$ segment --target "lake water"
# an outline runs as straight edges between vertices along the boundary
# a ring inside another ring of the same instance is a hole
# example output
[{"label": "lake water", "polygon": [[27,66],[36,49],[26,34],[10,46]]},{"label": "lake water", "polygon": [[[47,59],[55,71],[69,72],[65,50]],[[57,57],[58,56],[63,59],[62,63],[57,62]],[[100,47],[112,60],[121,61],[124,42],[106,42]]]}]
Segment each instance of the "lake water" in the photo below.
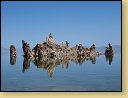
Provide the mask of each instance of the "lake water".
[{"label": "lake water", "polygon": [[107,58],[103,55],[97,57],[90,60],[85,60],[79,59],[75,61],[73,59],[72,61],[66,60],[60,62],[62,62],[60,65],[59,61],[52,63],[55,61],[49,60],[52,62],[46,65],[42,65],[47,63],[49,62],[42,62],[41,64],[37,62],[32,62],[25,60],[24,59],[21,55],[23,54],[22,50],[18,50],[17,55],[16,62],[14,58],[14,60],[10,62],[10,57],[9,50],[2,50],[1,59],[1,90],[4,91],[121,91],[121,53],[116,53],[113,58]]}]

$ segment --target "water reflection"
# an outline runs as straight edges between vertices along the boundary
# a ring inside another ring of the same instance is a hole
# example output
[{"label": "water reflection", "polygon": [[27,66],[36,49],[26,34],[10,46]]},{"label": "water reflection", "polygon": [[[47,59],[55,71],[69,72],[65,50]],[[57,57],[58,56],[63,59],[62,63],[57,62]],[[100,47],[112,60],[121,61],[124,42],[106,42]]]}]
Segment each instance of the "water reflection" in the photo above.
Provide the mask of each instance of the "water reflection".
[{"label": "water reflection", "polygon": [[92,64],[96,64],[96,56],[92,56],[91,55],[90,60],[92,63]]},{"label": "water reflection", "polygon": [[110,66],[111,64],[113,61],[113,59],[114,55],[105,55],[106,58],[106,62],[110,63],[109,64]]},{"label": "water reflection", "polygon": [[11,65],[15,65],[16,61],[16,56],[10,56],[10,63]]},{"label": "water reflection", "polygon": [[61,64],[62,64],[62,68],[64,68],[64,67],[69,61],[70,60],[63,58],[65,59],[51,58],[34,58],[36,59],[31,61],[35,64],[36,67],[37,65],[37,68],[42,68],[46,69],[50,77],[52,77],[56,67]]},{"label": "water reflection", "polygon": [[[98,56],[93,56],[89,57],[79,56],[75,57],[71,56],[73,57],[68,58],[70,57],[56,58],[52,57],[54,58],[49,58],[45,57],[41,58],[35,57],[37,58],[30,58],[28,59],[24,58],[23,63],[23,72],[24,72],[28,69],[30,68],[30,62],[31,62],[38,68],[42,68],[46,70],[47,70],[48,73],[50,77],[52,77],[57,66],[59,65],[63,66],[61,67],[64,68],[68,69],[70,64],[68,63],[73,62],[76,64],[77,64],[81,65],[87,61],[91,61],[93,63],[91,64],[96,64],[96,57]],[[107,62],[111,65],[112,61],[113,61],[113,57],[115,56],[112,55],[105,55],[106,61]],[[16,63],[16,57],[10,57],[10,64],[13,65]]]},{"label": "water reflection", "polygon": [[30,68],[30,61],[32,60],[24,58],[23,63],[23,72],[24,72],[28,69]]}]

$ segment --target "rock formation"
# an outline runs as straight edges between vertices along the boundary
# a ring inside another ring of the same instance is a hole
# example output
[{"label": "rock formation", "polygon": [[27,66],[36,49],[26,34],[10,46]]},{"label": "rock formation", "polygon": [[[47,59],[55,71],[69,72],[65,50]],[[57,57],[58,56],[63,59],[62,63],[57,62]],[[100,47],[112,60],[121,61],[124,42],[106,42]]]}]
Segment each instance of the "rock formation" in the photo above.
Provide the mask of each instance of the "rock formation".
[{"label": "rock formation", "polygon": [[[67,57],[69,58],[73,57],[74,58],[78,57],[83,58],[87,57],[85,58],[91,57],[95,64],[95,57],[101,55],[102,53],[96,51],[96,45],[94,44],[89,48],[87,48],[81,44],[79,44],[74,47],[70,47],[68,42],[66,40],[64,44],[64,42],[62,42],[62,45],[58,45],[57,42],[56,44],[53,38],[52,33],[50,33],[48,38],[46,38],[46,40],[44,42],[39,44],[40,43],[36,44],[36,45],[32,50],[31,52],[30,47],[28,43],[23,40],[22,41],[24,56],[26,58],[35,58],[33,59],[38,60],[40,58],[60,58],[58,59]],[[110,55],[114,54],[113,51],[111,44],[110,43],[108,47],[106,47],[105,51],[105,55]]]},{"label": "rock formation", "polygon": [[28,58],[33,57],[33,55],[30,49],[30,47],[28,43],[23,40],[22,41],[22,46],[24,54],[24,57]]},{"label": "rock formation", "polygon": [[[96,45],[94,44],[90,46],[92,47],[86,47],[81,44],[75,45],[74,47],[70,47],[68,41],[63,41],[61,45],[57,44],[54,40],[52,34],[53,33],[50,33],[48,38],[43,42],[39,44],[39,43],[34,46],[31,51],[29,44],[23,40],[22,41],[23,55],[24,59],[23,64],[23,72],[30,68],[30,62],[32,61],[37,67],[38,68],[42,68],[46,69],[49,74],[50,77],[52,77],[54,73],[55,68],[59,65],[62,65],[62,68],[67,68],[69,67],[69,63],[70,61],[74,62],[79,65],[88,60],[92,62],[92,64],[95,64],[96,62],[96,57],[100,55],[105,54],[106,60],[110,65],[113,60],[113,54],[114,54],[112,46],[109,42],[109,47],[105,47],[105,53],[101,53],[96,51]],[[10,64],[13,65],[15,64],[16,60],[16,49],[14,45],[11,45],[10,48]]]},{"label": "rock formation", "polygon": [[16,53],[17,55],[16,50],[16,49],[14,45],[11,45],[10,48],[10,57],[16,57]]},{"label": "rock formation", "polygon": [[[92,47],[86,47],[81,44],[75,45],[77,46],[71,47],[69,46],[69,42],[67,41],[63,41],[61,45],[57,44],[54,40],[52,34],[51,32],[44,42],[36,44],[35,47],[33,47],[31,51],[29,44],[23,40],[22,41],[23,55],[24,59],[23,64],[23,72],[29,68],[30,66],[30,62],[32,61],[37,67],[38,68],[43,68],[47,70],[49,74],[50,77],[52,77],[55,69],[57,66],[58,65],[62,65],[62,68],[65,68],[65,64],[67,69],[69,66],[69,62],[72,61],[76,63],[77,64],[81,64],[86,61],[89,60],[94,64],[96,63],[96,57],[102,54],[105,54],[107,63],[108,62],[108,60],[110,65],[113,59],[113,53],[114,55],[113,49],[110,43],[109,46],[105,48],[105,53],[101,53],[96,51],[96,45],[94,44],[90,46]],[[13,44],[12,46],[11,44],[10,49],[10,62],[12,65],[15,64],[16,60],[16,49]]]},{"label": "rock formation", "polygon": [[114,55],[114,52],[111,44],[109,43],[108,45],[110,46],[106,47],[105,48],[105,55]]},{"label": "rock formation", "polygon": [[39,44],[36,45],[32,50],[31,52],[30,47],[28,43],[26,43],[23,39],[22,41],[24,56],[24,57],[31,58],[29,57],[39,58],[46,57],[55,58],[53,57],[60,58],[74,56],[95,56],[99,55],[99,52],[96,52],[96,47],[94,43],[90,48],[86,48],[81,44],[77,45],[74,47],[70,48],[69,44],[66,40],[65,42],[67,43],[62,42],[62,46],[55,43],[54,39],[53,38],[52,33],[50,33],[48,39],[46,37],[46,39],[43,43]]},{"label": "rock formation", "polygon": [[11,45],[10,48],[10,64],[13,65],[16,63],[16,55],[17,55],[15,46],[13,45]]}]

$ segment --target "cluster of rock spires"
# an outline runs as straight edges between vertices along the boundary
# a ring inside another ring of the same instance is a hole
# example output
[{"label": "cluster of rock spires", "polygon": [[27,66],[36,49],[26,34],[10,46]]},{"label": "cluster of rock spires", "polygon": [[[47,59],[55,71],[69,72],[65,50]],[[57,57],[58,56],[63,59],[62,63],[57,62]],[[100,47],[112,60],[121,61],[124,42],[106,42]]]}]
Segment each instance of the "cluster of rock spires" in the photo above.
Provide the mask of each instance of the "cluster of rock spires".
[{"label": "cluster of rock spires", "polygon": [[[22,55],[26,58],[30,58],[35,57],[35,58],[48,57],[48,58],[50,57],[54,57],[59,58],[71,56],[81,56],[85,57],[90,56],[96,56],[102,54],[109,55],[113,55],[114,53],[111,45],[109,42],[109,47],[105,47],[105,53],[100,53],[96,51],[96,47],[94,43],[90,48],[87,48],[82,45],[83,44],[75,45],[77,46],[71,48],[70,49],[69,44],[66,40],[66,43],[62,42],[62,46],[55,43],[53,38],[52,33],[50,33],[48,39],[46,39],[43,43],[39,44],[35,44],[37,45],[31,50],[29,44],[23,40],[22,41],[22,46],[24,54]],[[10,54],[11,58],[13,55],[13,57],[16,56],[16,50],[13,44],[12,46],[11,44],[10,49]]]},{"label": "cluster of rock spires", "polygon": [[96,51],[96,46],[94,44],[89,48],[85,48],[82,44],[76,45],[77,46],[71,48],[70,49],[69,44],[66,40],[66,43],[62,42],[62,46],[55,43],[53,37],[51,33],[49,35],[49,38],[44,41],[44,42],[40,44],[36,44],[36,46],[31,50],[30,51],[30,47],[28,43],[23,40],[22,41],[23,50],[24,54],[24,57],[29,58],[33,57],[37,58],[44,57],[54,57],[59,58],[71,56],[94,56],[94,55],[96,56],[102,54]]},{"label": "cluster of rock spires", "polygon": [[[48,39],[46,37],[46,39],[43,43],[39,44],[35,44],[37,45],[31,50],[29,44],[23,40],[22,41],[23,55],[24,59],[23,64],[23,72],[30,67],[30,62],[32,61],[37,67],[38,68],[43,68],[47,70],[51,78],[52,76],[54,71],[57,66],[61,64],[63,69],[66,64],[66,68],[68,68],[69,61],[72,61],[76,63],[77,64],[81,64],[86,61],[89,60],[94,64],[96,63],[96,56],[98,56],[104,54],[105,54],[106,60],[107,61],[108,61],[110,65],[113,59],[113,55],[114,55],[113,49],[110,43],[108,47],[105,47],[105,53],[101,53],[96,51],[96,47],[94,43],[90,48],[87,48],[85,47],[81,44],[77,45],[71,48],[70,47],[68,42],[67,41],[63,42],[62,41],[62,45],[59,45],[55,43],[53,38],[52,33],[50,33]],[[10,62],[12,65],[15,64],[16,60],[16,49],[13,44],[12,46],[11,44],[10,49]]]}]

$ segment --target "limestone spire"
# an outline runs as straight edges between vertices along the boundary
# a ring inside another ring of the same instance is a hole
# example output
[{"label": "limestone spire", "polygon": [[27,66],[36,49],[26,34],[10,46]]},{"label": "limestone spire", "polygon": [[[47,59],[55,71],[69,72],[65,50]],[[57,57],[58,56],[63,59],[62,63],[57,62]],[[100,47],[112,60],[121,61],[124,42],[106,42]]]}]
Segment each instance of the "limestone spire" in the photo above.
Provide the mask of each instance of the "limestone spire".
[{"label": "limestone spire", "polygon": [[50,33],[49,36],[49,38],[53,38],[52,33]]},{"label": "limestone spire", "polygon": [[53,43],[55,43],[51,32],[49,35],[48,42]]}]

